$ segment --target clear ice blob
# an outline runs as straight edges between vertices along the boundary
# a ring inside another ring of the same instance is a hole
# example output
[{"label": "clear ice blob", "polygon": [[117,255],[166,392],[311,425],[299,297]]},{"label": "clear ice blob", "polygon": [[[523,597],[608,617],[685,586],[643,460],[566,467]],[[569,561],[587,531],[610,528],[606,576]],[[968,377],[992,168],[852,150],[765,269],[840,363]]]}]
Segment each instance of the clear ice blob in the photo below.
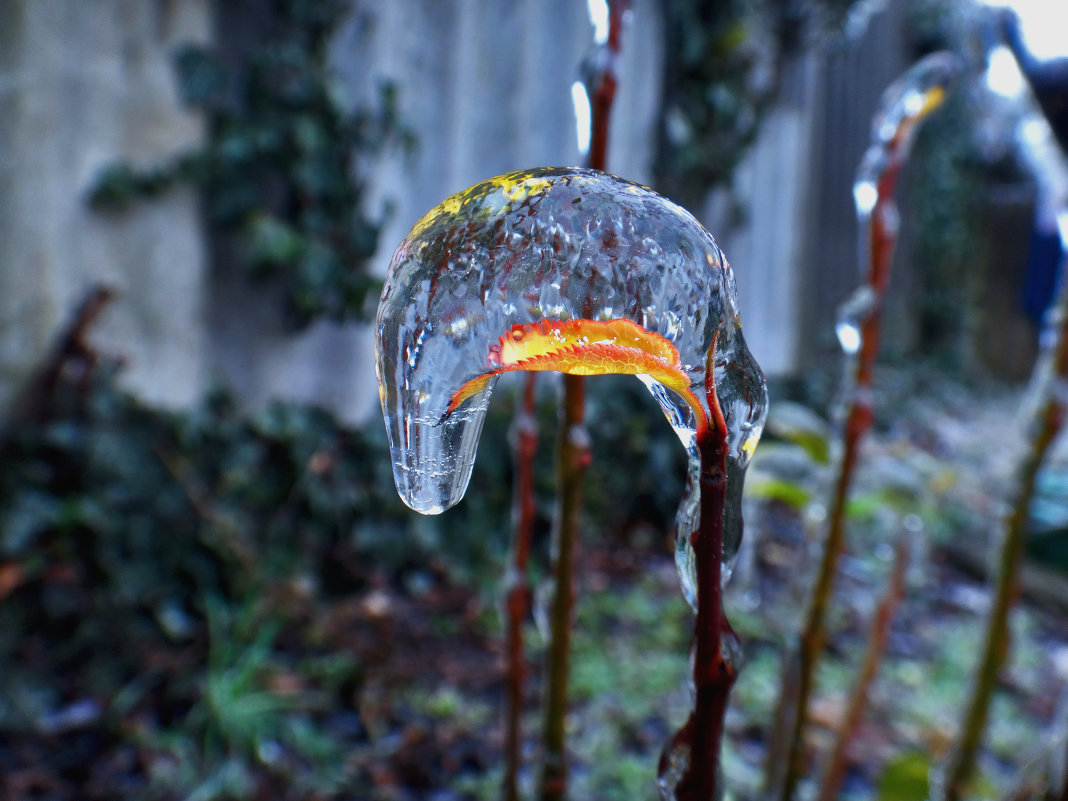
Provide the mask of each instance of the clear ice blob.
[{"label": "clear ice blob", "polygon": [[849,296],[838,308],[835,329],[836,335],[843,352],[849,355],[854,355],[859,352],[862,342],[862,323],[876,307],[877,299],[874,290],[868,285],[862,285]]},{"label": "clear ice blob", "polygon": [[[711,417],[709,404],[718,400],[728,427],[728,494],[739,496],[745,468],[762,430],[767,402],[764,378],[743,339],[732,271],[708,231],[689,212],[642,186],[592,169],[543,168],[498,176],[449,197],[417,223],[396,250],[388,271],[377,316],[375,365],[398,493],[413,510],[429,514],[440,513],[460,501],[468,484],[488,403],[499,374],[512,370],[555,370],[577,374],[630,373],[643,379],[689,453],[691,479],[678,516],[679,560],[691,604],[696,594],[687,560],[689,536],[697,527],[700,506],[696,433]],[[725,514],[724,552],[728,559],[736,552],[742,531],[738,514]],[[706,392],[707,370],[712,369],[713,394]]]},{"label": "clear ice blob", "polygon": [[1056,3],[1033,3],[1028,7],[1000,8],[995,12],[999,38],[1007,44],[1027,80],[1034,96],[1062,149],[1068,152],[1068,50],[1063,33],[1063,5]]},{"label": "clear ice blob", "polygon": [[[836,323],[836,334],[847,358],[846,375],[852,376],[862,350],[877,342],[878,326],[875,318],[879,311],[888,285],[891,263],[898,232],[898,216],[893,197],[897,178],[907,158],[916,129],[929,114],[942,105],[950,88],[963,73],[964,63],[956,54],[943,51],[931,54],[919,60],[884,91],[873,119],[870,143],[857,169],[853,190],[859,233],[859,264],[863,284],[839,306]],[[853,390],[865,391],[863,386],[855,388],[850,378],[843,392],[843,400],[848,406]]]},{"label": "clear ice blob", "polygon": [[963,72],[963,63],[960,57],[950,51],[939,51],[928,55],[916,62],[884,91],[872,122],[871,147],[879,147],[888,152],[904,155],[917,124],[944,101],[947,92]]},{"label": "clear ice blob", "polygon": [[872,123],[871,142],[859,166],[853,188],[853,193],[858,216],[864,218],[870,215],[881,198],[885,198],[893,188],[885,185],[888,174],[903,163],[918,125],[928,114],[942,104],[950,87],[963,72],[963,62],[956,54],[946,51],[939,51],[920,59],[884,91]]}]

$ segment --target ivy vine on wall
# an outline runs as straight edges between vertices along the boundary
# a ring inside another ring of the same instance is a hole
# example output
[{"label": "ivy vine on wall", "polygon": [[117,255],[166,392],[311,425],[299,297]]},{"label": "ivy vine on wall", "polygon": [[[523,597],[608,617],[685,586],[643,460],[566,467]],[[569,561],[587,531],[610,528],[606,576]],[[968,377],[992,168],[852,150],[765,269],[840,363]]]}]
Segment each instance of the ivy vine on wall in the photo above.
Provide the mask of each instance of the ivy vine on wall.
[{"label": "ivy vine on wall", "polygon": [[340,0],[265,0],[250,4],[268,35],[236,59],[231,52],[188,46],[177,53],[176,64],[183,100],[206,113],[210,126],[204,145],[152,168],[141,169],[122,163],[109,166],[98,178],[89,198],[97,209],[121,210],[180,184],[199,187],[212,234],[226,237],[239,264],[254,277],[271,279],[283,287],[288,322],[298,329],[322,318],[338,321],[365,319],[372,313],[379,283],[365,268],[376,249],[382,220],[369,217],[363,208],[365,188],[358,169],[361,160],[395,146],[410,151],[415,138],[398,116],[395,88],[382,85],[376,109],[346,110],[328,66],[328,44],[350,5]]}]

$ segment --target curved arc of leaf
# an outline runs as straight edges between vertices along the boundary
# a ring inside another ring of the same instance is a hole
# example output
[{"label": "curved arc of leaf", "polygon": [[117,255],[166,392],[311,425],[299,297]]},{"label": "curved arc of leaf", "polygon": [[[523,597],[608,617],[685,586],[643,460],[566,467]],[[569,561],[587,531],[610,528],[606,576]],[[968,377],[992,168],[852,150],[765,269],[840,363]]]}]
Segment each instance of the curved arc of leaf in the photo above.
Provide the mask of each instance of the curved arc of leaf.
[{"label": "curved arc of leaf", "polygon": [[678,351],[669,340],[624,317],[606,321],[580,319],[564,320],[543,319],[534,323],[515,325],[488,349],[487,364],[493,368],[464,383],[451,397],[446,414],[451,414],[466,400],[482,391],[493,377],[511,371],[552,371],[581,376],[619,374],[650,376],[681,397],[693,409],[699,432],[708,426],[708,414],[691,388],[690,378],[682,367]]}]

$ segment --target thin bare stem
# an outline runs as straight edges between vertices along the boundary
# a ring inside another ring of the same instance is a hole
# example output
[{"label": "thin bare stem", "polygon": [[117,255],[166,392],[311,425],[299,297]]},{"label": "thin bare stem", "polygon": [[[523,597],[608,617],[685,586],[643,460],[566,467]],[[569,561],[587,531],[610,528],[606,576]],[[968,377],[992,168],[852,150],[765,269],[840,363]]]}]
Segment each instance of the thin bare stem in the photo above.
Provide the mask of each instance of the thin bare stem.
[{"label": "thin bare stem", "polygon": [[[846,509],[860,444],[872,421],[871,398],[875,363],[879,348],[881,328],[881,301],[888,284],[896,235],[892,227],[885,222],[893,216],[893,189],[900,168],[900,164],[885,171],[879,183],[878,200],[869,220],[869,263],[868,285],[874,290],[876,300],[861,326],[861,347],[847,397],[848,411],[844,427],[842,449],[819,570],[812,590],[804,625],[797,646],[797,659],[787,657],[787,665],[797,668],[796,682],[785,682],[779,705],[792,710],[780,709],[779,718],[791,722],[783,776],[778,795],[780,801],[791,801],[804,770],[804,728],[817,664],[826,644],[825,617],[830,604],[837,565],[844,546]],[[777,768],[768,761],[769,786],[773,787]],[[784,690],[788,685],[796,688],[796,696],[790,699]]]},{"label": "thin bare stem", "polygon": [[[1061,264],[1061,282],[1054,310],[1053,341],[1035,368],[1040,382],[1036,385],[1035,413],[1030,425],[1030,441],[1018,468],[1015,494],[1011,508],[1004,521],[998,573],[982,651],[957,742],[945,766],[940,787],[932,788],[945,801],[958,801],[966,792],[975,772],[976,760],[998,675],[1010,652],[1009,614],[1019,594],[1020,569],[1026,538],[1030,504],[1038,472],[1051,445],[1063,426],[1068,405],[1065,388],[1068,377],[1068,282],[1064,273],[1068,264]],[[1057,217],[1061,232],[1068,230],[1068,209],[1062,209]],[[1062,232],[1062,246],[1067,244],[1066,237]]]},{"label": "thin bare stem", "polygon": [[[1011,510],[1005,522],[992,608],[989,615],[983,648],[957,742],[946,765],[943,782],[943,801],[956,801],[963,797],[974,774],[977,752],[980,745],[998,675],[1010,652],[1009,613],[1019,593],[1019,570],[1026,538],[1029,506],[1038,471],[1051,444],[1062,427],[1065,413],[1063,402],[1051,396],[1043,403],[1037,415],[1028,451],[1019,468],[1016,493]],[[1062,338],[1061,351],[1067,350]],[[1063,362],[1063,355],[1057,360]]]},{"label": "thin bare stem", "polygon": [[526,670],[524,659],[522,628],[530,607],[530,593],[527,570],[535,512],[533,463],[538,439],[535,403],[536,373],[526,373],[523,398],[515,420],[515,473],[514,504],[515,534],[513,546],[513,562],[509,574],[506,603],[508,617],[506,638],[508,699],[506,713],[504,798],[508,801],[518,801],[518,777],[521,747],[520,723],[523,706],[523,687]]},{"label": "thin bare stem", "polygon": [[673,801],[708,801],[720,797],[719,759],[728,697],[736,677],[736,668],[724,652],[724,636],[734,637],[723,610],[722,586],[723,531],[726,491],[728,444],[726,424],[716,394],[712,361],[716,347],[713,340],[706,372],[706,394],[711,412],[711,420],[698,431],[697,444],[699,460],[700,504],[699,529],[690,536],[696,567],[697,613],[695,625],[693,678],[695,693],[695,708],[685,725],[674,737],[662,760],[659,775],[666,775],[669,766],[664,762],[676,749],[684,748],[689,751],[688,765],[674,788]]},{"label": "thin bare stem", "polygon": [[963,797],[974,774],[977,753],[985,727],[990,704],[1000,670],[1010,650],[1009,613],[1018,595],[1019,569],[1026,537],[1029,504],[1038,470],[1050,445],[1061,427],[1064,413],[1058,402],[1050,401],[1044,405],[1027,455],[1020,468],[1015,500],[1005,524],[999,559],[999,571],[995,586],[993,604],[988,620],[984,644],[957,742],[944,771],[943,801],[956,801]]},{"label": "thin bare stem", "polygon": [[903,597],[905,586],[905,576],[909,555],[907,544],[902,538],[897,544],[894,563],[887,589],[877,609],[860,673],[850,697],[846,713],[837,729],[835,745],[824,776],[818,797],[819,801],[834,801],[838,798],[846,768],[849,747],[868,700],[868,692],[885,654],[891,623]]},{"label": "thin bare stem", "polygon": [[[565,747],[565,727],[570,638],[574,595],[574,550],[578,535],[583,477],[590,458],[587,432],[584,423],[584,380],[581,376],[564,375],[564,399],[558,461],[558,504],[554,524],[554,577],[555,585],[550,622],[552,632],[547,676],[543,760],[540,792],[542,801],[561,801],[566,795],[567,773]],[[588,166],[601,170],[606,170],[609,124],[617,83],[613,61],[600,75],[591,100],[591,132]],[[615,57],[620,51],[624,13],[629,5],[629,0],[610,0],[608,47]]]},{"label": "thin bare stem", "polygon": [[69,381],[77,376],[79,390],[85,391],[100,358],[88,338],[89,333],[115,296],[115,290],[103,284],[97,284],[90,287],[56,338],[43,362],[17,397],[4,425],[0,427],[0,456],[7,447],[6,432],[24,424],[38,421],[62,381]]},{"label": "thin bare stem", "polygon": [[571,628],[574,599],[574,553],[578,536],[583,478],[589,459],[588,435],[584,425],[584,380],[578,376],[564,375],[564,395],[557,465],[558,492],[553,534],[553,574],[555,583],[550,612],[551,639],[548,655],[544,735],[544,749],[540,791],[541,801],[561,801],[566,795],[567,773],[565,746],[565,722],[567,710],[567,689]]}]

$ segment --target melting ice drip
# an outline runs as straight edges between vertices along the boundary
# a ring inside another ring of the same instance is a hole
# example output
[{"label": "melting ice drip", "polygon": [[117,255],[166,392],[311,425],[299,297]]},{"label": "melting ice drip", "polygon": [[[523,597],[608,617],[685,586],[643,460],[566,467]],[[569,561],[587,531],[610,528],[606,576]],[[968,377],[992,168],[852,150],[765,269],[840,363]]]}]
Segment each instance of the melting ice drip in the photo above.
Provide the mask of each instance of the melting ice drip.
[{"label": "melting ice drip", "polygon": [[[728,510],[725,514],[724,565],[729,564],[740,543],[741,519],[734,502],[740,498],[745,469],[762,430],[767,404],[763,375],[746,347],[737,310],[733,275],[712,237],[689,213],[645,187],[590,169],[545,168],[501,175],[448,198],[418,222],[393,255],[377,315],[376,370],[398,492],[411,509],[428,514],[438,514],[458,502],[466,490],[491,393],[500,374],[511,369],[555,369],[582,374],[621,372],[637,374],[650,390],[690,455],[688,488],[678,513],[676,558],[687,599],[695,605],[696,593],[690,535],[698,526],[700,461],[696,443],[697,429],[711,412],[705,390],[707,365],[712,364],[715,392],[728,429]],[[567,369],[567,354],[594,347],[633,348],[633,359],[610,359],[594,367]],[[532,353],[505,354],[511,337],[517,334],[539,353],[557,359],[555,365],[532,366]],[[621,320],[636,324],[634,337],[607,324]],[[675,378],[664,366],[674,360]]]}]

